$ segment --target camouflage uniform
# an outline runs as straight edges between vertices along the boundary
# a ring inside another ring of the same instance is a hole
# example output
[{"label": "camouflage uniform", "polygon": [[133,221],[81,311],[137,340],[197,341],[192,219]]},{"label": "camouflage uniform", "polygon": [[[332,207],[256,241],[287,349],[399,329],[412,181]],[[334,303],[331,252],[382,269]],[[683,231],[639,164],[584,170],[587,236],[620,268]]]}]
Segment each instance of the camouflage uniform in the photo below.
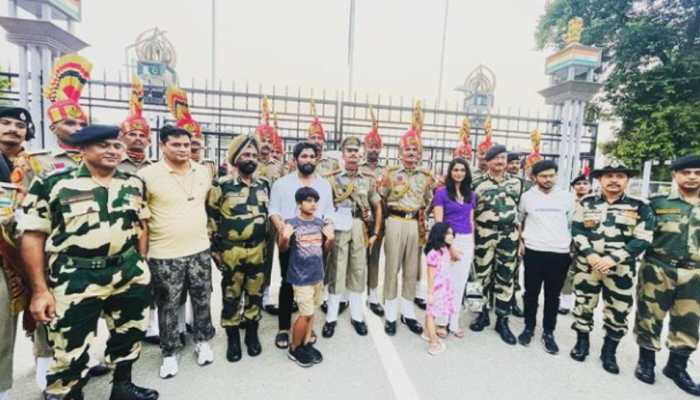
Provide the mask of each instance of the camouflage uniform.
[{"label": "camouflage uniform", "polygon": [[98,319],[104,315],[111,335],[105,353],[107,364],[113,367],[121,363],[130,363],[138,358],[147,321],[147,307],[150,300],[150,272],[147,264],[136,248],[140,231],[140,221],[149,218],[150,212],[144,200],[145,188],[144,182],[131,174],[115,171],[108,188],[95,183],[85,164],[76,168],[70,167],[34,180],[22,205],[25,214],[18,226],[23,231],[39,231],[47,234],[45,249],[48,256],[48,286],[56,301],[56,318],[48,325],[50,342],[54,351],[54,358],[49,368],[46,393],[53,395],[65,395],[74,387],[80,388],[84,383],[87,375],[88,350],[95,337]]},{"label": "camouflage uniform", "polygon": [[[651,242],[655,225],[655,216],[646,201],[626,194],[609,204],[603,194],[593,194],[583,198],[576,208],[572,224],[573,240],[577,250],[574,283],[576,303],[573,313],[575,321],[571,327],[579,333],[591,333],[593,326],[593,314],[598,302],[598,297],[601,292],[605,306],[603,313],[604,327],[610,340],[618,341],[627,333],[627,318],[633,302],[634,279],[636,267],[636,259],[648,246]],[[611,257],[617,264],[605,274],[591,270],[586,257],[592,254]]]},{"label": "camouflage uniform", "polygon": [[[381,232],[377,232],[378,236],[372,247],[367,250],[368,255],[367,282],[368,288],[371,290],[378,288],[379,276],[379,262],[383,236]],[[373,170],[367,163],[360,164],[360,172],[366,174],[371,174],[374,178],[376,183],[378,183],[384,173],[385,167],[378,164]],[[372,213],[372,217],[367,226],[373,227],[375,222],[375,217]]]},{"label": "camouflage uniform", "polygon": [[[264,261],[266,253],[268,227],[267,216],[267,209],[269,201],[269,184],[261,179],[254,179],[250,185],[237,178],[223,177],[215,182],[208,195],[207,206],[208,221],[212,244],[212,251],[220,254],[224,265],[217,265],[222,273],[222,281],[223,305],[221,323],[223,327],[238,327],[243,319],[247,321],[259,321],[261,317],[262,295],[265,278]],[[241,317],[241,296],[245,293],[245,304]]]},{"label": "camouflage uniform", "polygon": [[517,263],[517,254],[519,235],[518,205],[521,197],[525,190],[523,180],[506,174],[501,182],[494,180],[488,173],[484,173],[473,181],[473,189],[478,198],[478,202],[475,211],[475,268],[476,278],[482,283],[484,299],[495,299],[495,311],[498,316],[508,316],[511,312],[511,300],[514,288],[514,273]]},{"label": "camouflage uniform", "polygon": [[665,316],[670,311],[670,319],[667,346],[671,352],[689,356],[697,347],[700,316],[700,204],[694,205],[683,200],[677,193],[652,197],[650,204],[657,220],[657,225],[651,246],[647,251],[640,269],[637,291],[638,304],[635,327],[638,344],[643,348],[656,351],[661,350],[660,337]]},{"label": "camouflage uniform", "polygon": [[432,191],[433,179],[432,174],[429,170],[419,167],[410,171],[402,166],[391,166],[386,169],[379,191],[386,205],[387,211],[385,230],[385,235],[393,240],[384,240],[385,262],[385,274],[383,295],[385,300],[394,300],[397,296],[398,274],[403,269],[402,290],[402,298],[412,302],[415,296],[417,283],[419,279],[419,248],[425,240],[425,227],[419,227],[424,221],[419,221],[421,215],[432,200]]}]

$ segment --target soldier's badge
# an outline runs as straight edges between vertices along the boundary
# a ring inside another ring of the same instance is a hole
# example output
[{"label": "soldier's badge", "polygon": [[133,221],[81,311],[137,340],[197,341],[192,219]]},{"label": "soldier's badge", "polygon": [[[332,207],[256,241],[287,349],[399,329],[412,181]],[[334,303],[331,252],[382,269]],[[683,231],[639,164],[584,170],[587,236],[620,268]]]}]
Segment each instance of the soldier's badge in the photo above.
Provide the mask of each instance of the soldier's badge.
[{"label": "soldier's badge", "polygon": [[681,213],[681,210],[677,208],[658,208],[660,209],[656,209],[656,214],[659,215],[679,214]]}]

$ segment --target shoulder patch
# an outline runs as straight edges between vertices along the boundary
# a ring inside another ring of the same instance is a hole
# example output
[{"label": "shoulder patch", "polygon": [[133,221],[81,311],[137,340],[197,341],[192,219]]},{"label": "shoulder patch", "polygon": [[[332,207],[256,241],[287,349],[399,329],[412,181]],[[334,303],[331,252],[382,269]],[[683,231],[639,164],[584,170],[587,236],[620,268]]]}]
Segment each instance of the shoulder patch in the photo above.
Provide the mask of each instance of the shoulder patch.
[{"label": "shoulder patch", "polygon": [[35,156],[48,155],[52,154],[50,150],[35,150],[37,151],[32,151],[25,153],[29,156]]},{"label": "shoulder patch", "polygon": [[341,169],[335,169],[333,170],[328,172],[324,174],[321,175],[325,178],[326,178],[330,177],[334,175],[336,175],[344,171]]}]

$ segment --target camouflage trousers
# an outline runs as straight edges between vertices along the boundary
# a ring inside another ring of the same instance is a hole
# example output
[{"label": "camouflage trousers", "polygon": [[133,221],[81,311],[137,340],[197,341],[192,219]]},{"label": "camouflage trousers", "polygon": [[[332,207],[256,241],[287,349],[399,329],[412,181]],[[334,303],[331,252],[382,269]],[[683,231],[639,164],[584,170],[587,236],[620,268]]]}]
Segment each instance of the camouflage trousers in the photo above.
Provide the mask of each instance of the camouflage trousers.
[{"label": "camouflage trousers", "polygon": [[265,257],[267,241],[263,241],[255,245],[236,245],[236,242],[231,242],[232,246],[222,252],[223,265],[218,266],[223,275],[221,283],[223,306],[221,314],[221,327],[238,327],[242,321],[259,321],[262,317],[261,313],[262,305],[262,298],[265,279],[270,274],[265,272]]},{"label": "camouflage trousers", "polygon": [[574,277],[576,269],[575,262],[569,267],[569,268],[561,293],[561,294],[566,295],[570,295],[574,293],[574,287],[573,285]]},{"label": "camouflage trousers", "polygon": [[214,337],[215,331],[211,321],[210,301],[212,289],[211,266],[211,259],[209,249],[189,256],[172,259],[150,259],[149,263],[153,277],[153,289],[158,312],[158,316],[161,352],[164,357],[172,356],[181,345],[178,329],[179,310],[188,294],[192,305],[193,317],[193,338],[195,342],[207,341]]},{"label": "camouflage trousers", "polygon": [[510,316],[511,310],[510,302],[514,292],[514,272],[516,268],[519,233],[516,224],[489,226],[477,224],[475,231],[475,257],[474,262],[476,278],[482,284],[484,300],[493,299],[495,303],[495,311],[498,316]]},{"label": "camouflage trousers", "polygon": [[88,351],[96,336],[99,317],[104,317],[110,333],[105,352],[106,364],[112,368],[121,363],[131,363],[139,357],[141,349],[141,341],[144,335],[148,320],[147,310],[150,300],[149,284],[151,277],[147,263],[139,254],[134,251],[124,261],[122,265],[105,267],[100,269],[86,269],[73,267],[66,257],[59,255],[49,270],[49,286],[56,302],[56,317],[48,326],[48,340],[54,351],[54,357],[48,369],[46,393],[56,395],[66,395],[74,387],[84,385],[88,371],[87,365],[89,358]]},{"label": "camouflage trousers", "polygon": [[628,316],[633,303],[635,268],[634,264],[617,264],[606,274],[589,270],[589,265],[584,257],[577,257],[576,271],[574,277],[574,290],[576,302],[573,312],[574,321],[572,328],[579,332],[591,332],[593,328],[593,316],[601,294],[604,302],[603,321],[607,336],[614,340],[620,340],[626,333],[628,329]]},{"label": "camouflage trousers", "polygon": [[273,265],[274,253],[275,246],[277,241],[277,231],[274,224],[270,223],[269,225],[268,239],[266,243],[263,274],[264,272],[265,279],[263,288],[269,287],[271,282],[271,273]]},{"label": "camouflage trousers", "polygon": [[661,350],[660,338],[665,316],[670,312],[669,331],[666,345],[671,352],[689,356],[697,348],[700,319],[700,270],[668,267],[647,257],[640,268],[637,290],[637,297],[638,305],[635,324],[635,332],[639,346],[656,351]]}]

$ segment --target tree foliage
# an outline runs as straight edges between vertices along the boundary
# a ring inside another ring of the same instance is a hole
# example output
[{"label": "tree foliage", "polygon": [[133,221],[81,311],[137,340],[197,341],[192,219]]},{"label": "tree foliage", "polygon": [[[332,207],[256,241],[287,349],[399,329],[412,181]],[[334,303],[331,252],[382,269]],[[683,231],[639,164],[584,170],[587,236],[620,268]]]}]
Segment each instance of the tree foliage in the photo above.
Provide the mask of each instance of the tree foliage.
[{"label": "tree foliage", "polygon": [[[553,0],[539,21],[535,37],[539,49],[549,47],[562,48],[568,20],[576,16],[583,17],[585,28],[580,42],[603,49],[603,65],[600,74],[605,80],[604,92],[597,105],[610,109],[612,116],[619,118],[622,126],[616,131],[614,140],[601,146],[602,152],[619,158],[636,168],[646,160],[666,161],[685,154],[700,152],[700,0]],[[656,171],[655,176],[666,175],[663,171]]]}]

